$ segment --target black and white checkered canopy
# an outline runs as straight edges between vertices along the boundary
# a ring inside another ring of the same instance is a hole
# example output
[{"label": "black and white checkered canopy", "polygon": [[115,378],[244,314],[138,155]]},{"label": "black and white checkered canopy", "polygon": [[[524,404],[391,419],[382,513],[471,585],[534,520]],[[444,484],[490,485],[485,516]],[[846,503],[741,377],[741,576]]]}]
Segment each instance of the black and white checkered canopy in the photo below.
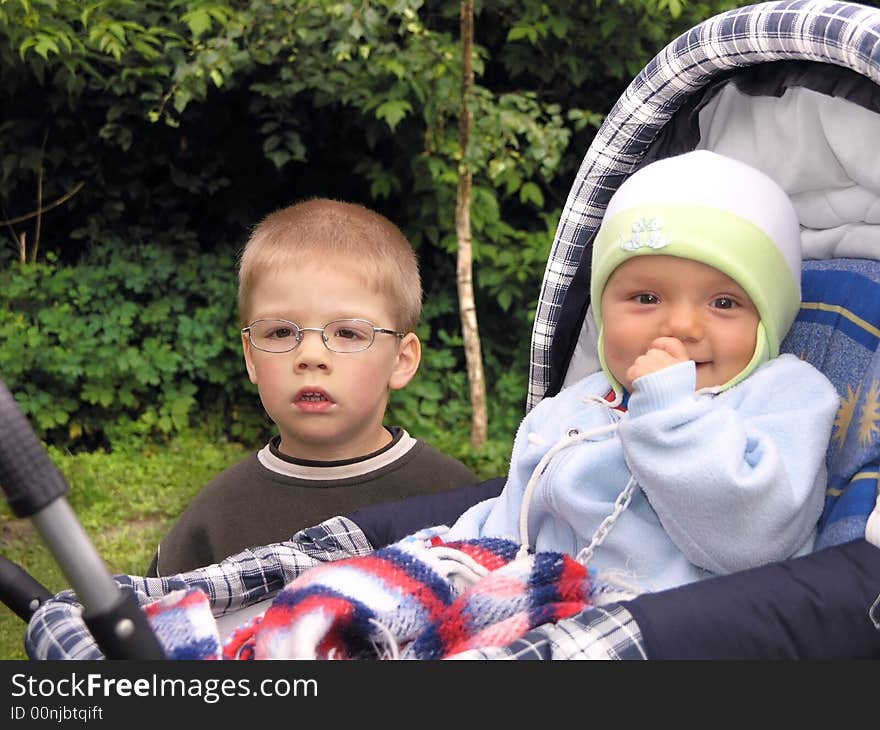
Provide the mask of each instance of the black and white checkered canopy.
[{"label": "black and white checkered canopy", "polygon": [[[697,148],[701,135],[690,124],[705,97],[734,76],[750,74],[751,94],[781,69],[786,84],[807,84],[833,96],[843,95],[862,106],[880,114],[880,9],[853,3],[816,0],[797,0],[750,5],[720,14],[688,30],[663,49],[628,86],[607,117],[587,151],[566,202],[546,266],[532,334],[528,408],[561,388],[584,324],[589,302],[589,261],[592,242],[610,197],[631,172],[648,161]],[[778,94],[765,88],[761,93]]]}]

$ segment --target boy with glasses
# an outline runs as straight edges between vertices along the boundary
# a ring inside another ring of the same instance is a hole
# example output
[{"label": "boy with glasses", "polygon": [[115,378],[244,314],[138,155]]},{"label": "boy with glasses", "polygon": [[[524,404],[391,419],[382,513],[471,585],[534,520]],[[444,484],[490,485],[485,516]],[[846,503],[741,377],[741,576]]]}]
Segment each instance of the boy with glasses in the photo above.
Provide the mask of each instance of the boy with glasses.
[{"label": "boy with glasses", "polygon": [[417,371],[422,351],[415,331],[421,313],[421,287],[416,254],[400,230],[386,218],[359,205],[326,199],[312,199],[269,214],[253,231],[241,257],[239,273],[239,306],[244,357],[249,378],[257,387],[264,408],[280,432],[259,451],[221,473],[200,492],[160,544],[147,575],[169,575],[214,563],[245,548],[287,540],[298,530],[369,504],[476,483],[478,478],[460,462],[411,437],[403,428],[382,425],[390,392],[405,387]]}]

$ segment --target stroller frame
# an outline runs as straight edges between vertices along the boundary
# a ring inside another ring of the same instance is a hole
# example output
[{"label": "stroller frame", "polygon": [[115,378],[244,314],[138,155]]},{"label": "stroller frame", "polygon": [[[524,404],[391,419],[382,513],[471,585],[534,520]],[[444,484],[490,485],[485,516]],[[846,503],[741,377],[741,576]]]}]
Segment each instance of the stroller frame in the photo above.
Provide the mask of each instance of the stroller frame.
[{"label": "stroller frame", "polygon": [[[587,151],[565,204],[544,274],[532,336],[528,409],[596,365],[590,350],[596,334],[590,330],[589,301],[589,250],[610,197],[629,175],[648,161],[695,148],[699,135],[689,141],[668,132],[698,110],[701,93],[743,71],[776,62],[824,64],[867,80],[877,87],[866,108],[880,113],[880,10],[854,3],[819,0],[774,1],[738,8],[708,19],[678,37],[662,50],[630,84],[607,117]],[[18,410],[6,388],[0,389],[0,479],[16,515],[32,519],[84,604],[87,624],[107,658],[156,658],[163,653],[130,592],[119,588],[98,558],[63,498],[67,488]],[[868,532],[874,515],[865,513],[861,529]],[[30,603],[18,613],[26,619]],[[36,596],[37,604],[47,596]]]}]

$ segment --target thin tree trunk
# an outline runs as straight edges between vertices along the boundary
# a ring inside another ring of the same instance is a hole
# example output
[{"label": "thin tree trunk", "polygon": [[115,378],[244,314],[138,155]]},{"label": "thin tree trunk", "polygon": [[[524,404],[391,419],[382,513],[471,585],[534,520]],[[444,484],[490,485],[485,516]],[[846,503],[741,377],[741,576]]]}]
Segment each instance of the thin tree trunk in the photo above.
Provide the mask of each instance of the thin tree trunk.
[{"label": "thin tree trunk", "polygon": [[458,245],[457,252],[457,281],[460,313],[468,374],[472,412],[471,443],[477,449],[487,441],[487,414],[486,389],[474,295],[472,265],[472,241],[470,215],[471,201],[472,173],[468,160],[468,150],[472,124],[472,117],[468,102],[473,82],[472,50],[473,46],[473,0],[461,0],[461,15],[462,83],[460,125],[460,146],[461,156],[455,220]]},{"label": "thin tree trunk", "polygon": [[44,158],[45,144],[45,138],[44,136],[43,145],[41,152],[41,162],[38,175],[37,196],[37,209],[38,213],[35,224],[35,233],[30,260],[31,264],[36,262],[40,242],[43,210],[43,172],[44,168],[42,163]]}]

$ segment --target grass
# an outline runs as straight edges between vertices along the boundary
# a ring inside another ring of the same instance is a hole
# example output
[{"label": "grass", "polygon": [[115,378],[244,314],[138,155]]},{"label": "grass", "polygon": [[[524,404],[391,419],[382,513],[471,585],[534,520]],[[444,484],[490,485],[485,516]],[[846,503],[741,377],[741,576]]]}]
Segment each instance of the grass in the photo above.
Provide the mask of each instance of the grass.
[{"label": "grass", "polygon": [[[146,446],[138,450],[107,453],[66,454],[50,447],[48,454],[71,486],[67,498],[87,533],[112,574],[124,573],[144,575],[158,542],[191,499],[219,471],[244,457],[248,450],[239,444],[207,444],[193,435],[162,446]],[[70,586],[29,520],[17,519],[3,502],[0,508],[0,554],[21,566],[54,593]],[[25,623],[5,605],[0,605],[0,659],[27,659],[24,649]]]},{"label": "grass", "polygon": [[[111,574],[144,575],[159,541],[198,491],[223,469],[243,458],[250,450],[240,444],[211,442],[205,435],[191,434],[161,446],[149,445],[107,453],[101,452],[73,454],[49,446],[49,456],[70,485],[67,499]],[[15,518],[4,501],[0,499],[0,554],[24,568],[54,594],[71,586],[29,520]],[[459,433],[435,432],[425,436],[411,432],[414,436],[425,438],[439,449],[462,460],[483,480],[506,473],[512,441],[513,430],[505,436],[492,438],[476,453]],[[4,604],[0,603],[0,659],[27,659],[24,647],[25,623]]]}]

